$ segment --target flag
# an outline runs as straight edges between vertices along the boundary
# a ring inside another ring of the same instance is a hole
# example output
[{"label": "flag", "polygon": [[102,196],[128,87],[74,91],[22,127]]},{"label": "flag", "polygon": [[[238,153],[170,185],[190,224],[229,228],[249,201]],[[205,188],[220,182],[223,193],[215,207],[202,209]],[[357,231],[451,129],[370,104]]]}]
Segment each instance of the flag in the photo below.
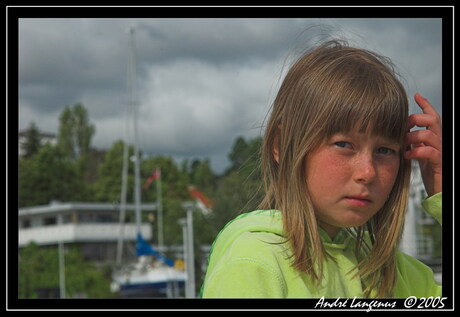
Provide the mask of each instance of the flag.
[{"label": "flag", "polygon": [[196,201],[198,205],[198,206],[202,211],[204,215],[206,215],[213,211],[211,209],[214,205],[213,201],[202,192],[197,189],[193,186],[189,186],[188,189],[190,194]]},{"label": "flag", "polygon": [[137,235],[136,252],[137,256],[153,255],[154,256],[162,261],[167,265],[171,267],[175,266],[174,265],[174,261],[168,258],[156,250],[146,241],[145,241],[140,232],[139,231]]},{"label": "flag", "polygon": [[156,168],[154,172],[148,177],[145,183],[142,187],[142,190],[144,190],[148,189],[151,183],[155,180],[161,177],[161,170],[158,168]]}]

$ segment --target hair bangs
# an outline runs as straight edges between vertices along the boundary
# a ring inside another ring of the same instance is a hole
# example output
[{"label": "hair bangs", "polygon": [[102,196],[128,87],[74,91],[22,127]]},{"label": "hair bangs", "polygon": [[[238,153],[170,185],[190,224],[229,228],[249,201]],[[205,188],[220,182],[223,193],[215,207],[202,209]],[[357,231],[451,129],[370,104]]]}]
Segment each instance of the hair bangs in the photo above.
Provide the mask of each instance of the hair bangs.
[{"label": "hair bangs", "polygon": [[395,79],[394,76],[382,71],[382,68],[377,71],[359,69],[359,67],[348,76],[342,74],[341,83],[335,87],[334,91],[330,93],[329,104],[326,103],[324,112],[327,117],[321,119],[324,130],[324,136],[328,138],[337,133],[348,133],[353,131],[361,133],[368,133],[399,142],[402,142],[404,136],[407,129],[408,105],[408,99],[405,90],[400,82]]}]

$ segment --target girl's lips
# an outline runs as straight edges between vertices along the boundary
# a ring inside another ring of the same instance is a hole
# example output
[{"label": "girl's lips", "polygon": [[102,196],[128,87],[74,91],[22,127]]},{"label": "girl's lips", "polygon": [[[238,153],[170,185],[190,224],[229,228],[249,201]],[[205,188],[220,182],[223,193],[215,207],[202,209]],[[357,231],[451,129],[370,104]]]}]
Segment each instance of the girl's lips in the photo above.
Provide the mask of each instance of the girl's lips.
[{"label": "girl's lips", "polygon": [[345,201],[350,204],[356,206],[366,206],[372,202],[368,199],[355,197],[344,197]]}]

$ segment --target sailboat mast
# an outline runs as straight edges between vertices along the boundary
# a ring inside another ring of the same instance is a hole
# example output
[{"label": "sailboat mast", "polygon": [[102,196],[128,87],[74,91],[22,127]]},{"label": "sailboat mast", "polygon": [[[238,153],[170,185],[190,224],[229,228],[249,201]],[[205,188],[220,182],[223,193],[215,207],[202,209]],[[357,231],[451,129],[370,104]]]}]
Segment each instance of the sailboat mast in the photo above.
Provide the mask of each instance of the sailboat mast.
[{"label": "sailboat mast", "polygon": [[160,167],[157,167],[157,173],[158,173],[156,181],[157,195],[157,199],[158,221],[158,248],[161,252],[165,251],[163,249],[164,242],[163,235],[164,237],[163,230],[163,217],[162,200],[162,196],[161,171]]},{"label": "sailboat mast", "polygon": [[141,197],[140,174],[140,164],[138,138],[138,105],[137,101],[136,80],[136,57],[135,50],[136,46],[135,37],[135,30],[132,26],[130,29],[130,55],[129,70],[128,81],[129,91],[130,105],[132,109],[133,116],[134,132],[134,163],[135,183],[134,188],[135,210],[136,219],[137,233],[140,233],[141,213]]},{"label": "sailboat mast", "polygon": [[[116,266],[120,267],[122,262],[123,252],[124,229],[124,225],[126,214],[127,192],[128,170],[128,162],[129,158],[128,155],[130,127],[130,122],[133,110],[133,82],[132,63],[133,50],[130,44],[130,49],[128,53],[128,61],[126,86],[128,95],[128,102],[125,113],[125,131],[124,136],[123,157],[122,178],[122,182],[120,198],[120,204],[119,227],[120,228],[117,246],[116,262]],[[132,28],[128,29],[130,40],[131,45],[131,29]]]},{"label": "sailboat mast", "polygon": [[123,247],[124,233],[124,226],[126,211],[127,187],[128,165],[128,140],[129,126],[128,122],[129,118],[129,111],[126,111],[125,125],[125,136],[123,152],[122,182],[120,198],[121,198],[120,205],[119,227],[120,229],[118,240],[117,248],[116,263],[117,267],[120,267],[122,262]]}]

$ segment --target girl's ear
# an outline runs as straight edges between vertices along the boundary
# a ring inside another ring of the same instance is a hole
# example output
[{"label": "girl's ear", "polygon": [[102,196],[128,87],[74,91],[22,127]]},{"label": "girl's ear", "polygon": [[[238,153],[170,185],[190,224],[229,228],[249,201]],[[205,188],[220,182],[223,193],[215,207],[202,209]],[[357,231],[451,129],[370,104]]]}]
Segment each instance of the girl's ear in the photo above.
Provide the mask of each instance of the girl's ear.
[{"label": "girl's ear", "polygon": [[280,127],[279,125],[278,130],[274,139],[273,146],[273,151],[272,149],[273,156],[276,162],[279,164],[279,139],[280,131]]},{"label": "girl's ear", "polygon": [[278,145],[275,145],[273,151],[273,156],[276,162],[279,164],[279,152]]}]

